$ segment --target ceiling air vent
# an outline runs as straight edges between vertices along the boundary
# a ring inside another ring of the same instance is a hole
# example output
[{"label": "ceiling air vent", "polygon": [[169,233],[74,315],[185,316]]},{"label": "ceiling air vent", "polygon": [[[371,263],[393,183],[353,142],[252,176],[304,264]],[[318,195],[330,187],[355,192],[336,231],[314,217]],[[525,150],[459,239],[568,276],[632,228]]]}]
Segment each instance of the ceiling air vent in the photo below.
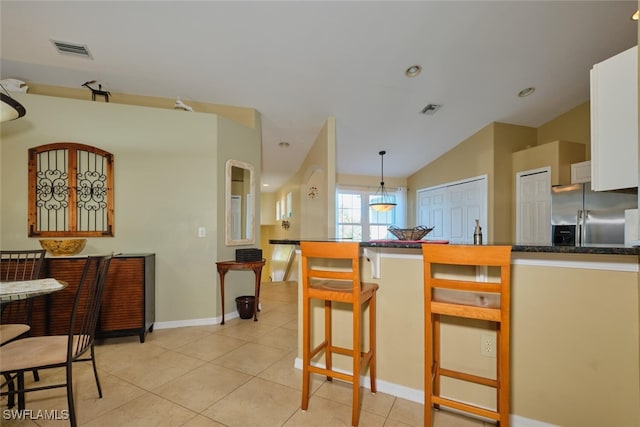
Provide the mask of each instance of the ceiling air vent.
[{"label": "ceiling air vent", "polygon": [[58,52],[62,54],[66,54],[88,58],[93,59],[86,45],[79,44],[52,40]]},{"label": "ceiling air vent", "polygon": [[443,105],[433,104],[428,104],[428,105],[424,107],[421,111],[422,114],[428,115],[432,115],[436,113],[442,106]]}]

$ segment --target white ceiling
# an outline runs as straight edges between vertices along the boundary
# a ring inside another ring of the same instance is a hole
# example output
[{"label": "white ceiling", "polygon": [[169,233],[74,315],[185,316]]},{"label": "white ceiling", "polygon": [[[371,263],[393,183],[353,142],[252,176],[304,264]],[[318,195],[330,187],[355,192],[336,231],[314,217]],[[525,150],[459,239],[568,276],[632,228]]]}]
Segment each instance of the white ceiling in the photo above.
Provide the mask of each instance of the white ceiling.
[{"label": "white ceiling", "polygon": [[[589,70],[591,65],[637,44],[637,23],[629,19],[638,1],[439,1],[292,1],[288,2],[152,1],[1,1],[1,77],[75,88],[94,78],[108,91],[191,100],[256,108],[263,115],[263,183],[269,183],[274,191],[297,170],[327,117],[337,117],[337,173],[379,176],[380,170],[379,150],[386,149],[385,176],[407,177],[492,121],[497,121],[536,127],[589,99]],[[88,45],[93,60],[57,54],[51,39]],[[422,74],[412,79],[405,77],[404,70],[414,63],[423,66]],[[443,104],[442,109],[431,117],[419,113],[429,103]],[[532,85],[537,91],[527,98],[517,98],[518,91]],[[287,150],[277,146],[282,140],[291,143]]]}]

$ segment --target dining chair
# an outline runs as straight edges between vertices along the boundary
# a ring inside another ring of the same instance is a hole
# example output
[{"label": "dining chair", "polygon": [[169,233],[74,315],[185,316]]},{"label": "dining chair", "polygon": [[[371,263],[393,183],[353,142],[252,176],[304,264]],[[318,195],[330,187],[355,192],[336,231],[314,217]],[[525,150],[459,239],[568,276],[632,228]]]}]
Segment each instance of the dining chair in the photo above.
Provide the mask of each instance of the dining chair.
[{"label": "dining chair", "polygon": [[[303,242],[299,243],[301,250],[302,286],[303,372],[302,399],[301,410],[307,410],[309,402],[310,373],[325,375],[330,382],[334,378],[351,383],[352,387],[352,426],[358,426],[361,402],[360,387],[360,377],[369,367],[370,387],[371,393],[376,393],[376,295],[379,284],[362,282],[360,278],[360,250],[358,242]],[[351,310],[351,348],[339,347],[333,340],[332,311],[332,303],[347,305]],[[324,336],[321,343],[312,348],[312,338],[311,299],[321,300],[323,304],[324,320]],[[335,354],[350,357],[352,362],[352,373],[346,373],[333,367],[331,358]],[[362,337],[365,326],[361,323],[367,305],[369,310],[368,339],[368,351],[363,351],[364,343]],[[314,357],[324,353],[325,367],[314,363]],[[333,266],[336,263],[346,263],[345,268]]]},{"label": "dining chair", "polygon": [[[0,250],[0,281],[18,281],[38,279],[43,266],[46,250]],[[25,298],[6,302],[0,305],[0,346],[19,338],[30,335],[31,327],[33,299]],[[4,375],[5,383],[10,390],[14,388],[12,378],[8,375]],[[39,381],[39,375],[37,370],[33,370],[34,381]],[[13,408],[14,402],[11,395],[8,401],[8,406]]]},{"label": "dining chair", "polygon": [[[25,393],[55,388],[66,387],[70,423],[72,427],[77,426],[73,392],[73,363],[84,361],[91,361],[99,397],[103,397],[96,365],[94,346],[95,333],[101,304],[104,285],[111,260],[111,256],[88,257],[76,292],[67,335],[31,337],[19,339],[0,347],[0,373],[17,377],[17,388],[0,394],[11,396],[16,394],[18,398],[18,410],[25,410]],[[40,371],[51,368],[65,368],[65,381],[56,384],[26,387],[23,373],[36,369]]]},{"label": "dining chair", "polygon": [[[46,250],[0,250],[0,281],[20,281],[38,279],[44,262]],[[32,298],[26,298],[12,301],[2,304],[1,310],[0,331],[0,345],[3,345],[17,338],[29,333],[31,328]]]}]

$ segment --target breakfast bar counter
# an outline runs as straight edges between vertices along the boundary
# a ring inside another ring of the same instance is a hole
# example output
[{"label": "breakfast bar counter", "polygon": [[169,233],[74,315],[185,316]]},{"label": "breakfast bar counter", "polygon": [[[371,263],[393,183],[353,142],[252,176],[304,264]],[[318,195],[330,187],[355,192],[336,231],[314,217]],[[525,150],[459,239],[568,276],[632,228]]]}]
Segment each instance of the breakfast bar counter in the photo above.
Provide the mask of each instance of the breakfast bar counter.
[{"label": "breakfast bar counter", "polygon": [[[584,254],[621,255],[635,255],[640,256],[640,246],[610,245],[601,245],[596,244],[580,246],[544,245],[513,245],[510,243],[499,243],[502,244],[512,245],[512,252],[519,252],[537,253]],[[423,242],[432,243],[440,243],[443,241],[433,241],[426,239],[423,241],[405,241],[389,239],[384,240],[364,241],[360,242],[361,247],[389,248],[400,249],[420,249]],[[299,245],[299,241],[307,239],[292,240],[286,239],[273,239],[268,241],[270,244],[293,245]],[[318,239],[308,239],[312,241]]]},{"label": "breakfast bar counter", "polygon": [[[515,245],[512,252],[512,323],[511,349],[512,365],[512,425],[543,425],[572,426],[633,425],[640,417],[640,276],[639,260],[640,248],[619,246],[601,247],[535,246]],[[423,263],[420,242],[385,241],[381,242],[363,242],[362,280],[379,283],[377,312],[378,390],[416,402],[423,403],[423,318]],[[450,360],[451,369],[465,369],[476,375],[495,376],[494,359],[481,354],[481,341],[493,332],[482,323],[452,321],[443,326],[445,360]],[[442,386],[445,393],[459,399],[491,407],[495,405],[494,393],[481,387],[471,388],[455,383],[447,383]],[[334,331],[336,341],[351,339],[343,331],[350,330],[349,316],[336,316],[334,324],[346,326]],[[297,240],[270,240],[271,244],[298,245]],[[334,360],[334,364],[348,371],[350,365]],[[297,357],[301,359],[301,342]]]}]

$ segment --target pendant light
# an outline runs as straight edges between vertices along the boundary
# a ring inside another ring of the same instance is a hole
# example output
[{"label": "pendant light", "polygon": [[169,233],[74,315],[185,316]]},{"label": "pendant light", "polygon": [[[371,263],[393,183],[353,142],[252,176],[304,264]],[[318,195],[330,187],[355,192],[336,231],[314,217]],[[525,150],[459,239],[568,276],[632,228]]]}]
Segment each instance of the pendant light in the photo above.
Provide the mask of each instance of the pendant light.
[{"label": "pendant light", "polygon": [[26,110],[16,99],[12,98],[7,90],[4,86],[0,84],[0,122],[4,122],[17,119],[24,116],[26,114]]},{"label": "pendant light", "polygon": [[384,185],[383,162],[383,157],[387,152],[383,150],[378,153],[381,157],[381,177],[380,186],[376,192],[372,203],[369,204],[370,208],[376,211],[381,212],[385,212],[392,209],[397,205],[390,198],[385,189]]}]

